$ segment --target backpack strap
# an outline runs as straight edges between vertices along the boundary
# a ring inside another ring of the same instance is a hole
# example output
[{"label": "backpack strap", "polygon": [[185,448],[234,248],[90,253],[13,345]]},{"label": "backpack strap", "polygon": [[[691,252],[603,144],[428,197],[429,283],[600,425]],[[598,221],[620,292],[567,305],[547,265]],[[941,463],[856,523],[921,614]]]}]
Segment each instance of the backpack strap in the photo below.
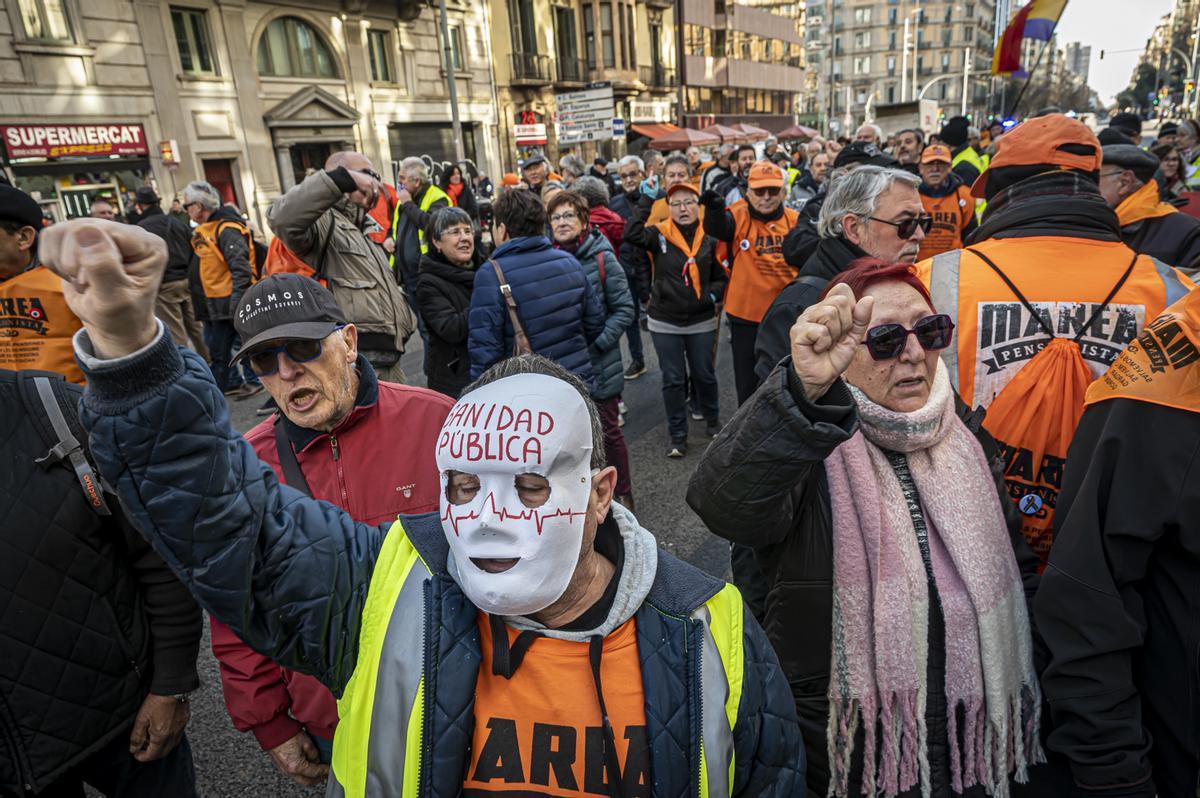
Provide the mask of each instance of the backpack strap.
[{"label": "backpack strap", "polygon": [[981,252],[972,248],[967,248],[967,250],[978,257],[994,271],[1013,293],[1047,335],[1052,338],[1056,337],[1054,332],[1042,317],[1004,272],[989,258]]},{"label": "backpack strap", "polygon": [[488,262],[493,266],[499,283],[499,289],[503,297],[514,333],[514,356],[532,353],[531,343],[519,318],[518,307],[510,286],[497,260],[489,258]]},{"label": "backpack strap", "polygon": [[606,273],[604,263],[604,251],[599,251],[597,261],[601,285],[602,289],[606,283]]},{"label": "backpack strap", "polygon": [[103,496],[104,488],[100,479],[85,453],[83,445],[73,432],[63,411],[63,405],[70,401],[64,394],[65,380],[59,375],[42,372],[22,372],[19,376],[24,402],[31,413],[49,423],[52,434],[48,434],[44,424],[37,424],[41,436],[49,445],[48,452],[34,460],[44,471],[64,461],[68,461],[78,480],[87,502],[97,515],[108,516],[112,514]]},{"label": "backpack strap", "polygon": [[274,435],[277,452],[284,476],[284,483],[312,497],[312,492],[301,469],[293,447],[287,436],[283,421],[283,415],[281,411],[276,416],[274,424]]}]

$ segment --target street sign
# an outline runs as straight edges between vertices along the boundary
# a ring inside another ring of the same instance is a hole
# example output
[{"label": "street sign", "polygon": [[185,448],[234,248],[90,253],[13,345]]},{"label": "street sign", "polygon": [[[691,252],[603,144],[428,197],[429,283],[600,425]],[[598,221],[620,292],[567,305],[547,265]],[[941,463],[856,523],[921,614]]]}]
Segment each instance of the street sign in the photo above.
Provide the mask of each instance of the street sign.
[{"label": "street sign", "polygon": [[559,94],[555,96],[557,136],[560,143],[568,144],[609,139],[613,138],[614,122],[614,101],[611,83],[590,84],[585,90]]},{"label": "street sign", "polygon": [[545,123],[537,123],[533,124],[516,124],[514,127],[516,145],[521,147],[546,145],[547,141],[547,132]]},{"label": "street sign", "polygon": [[626,134],[625,127],[625,120],[622,118],[614,118],[612,121],[612,138],[617,139],[624,138]]}]

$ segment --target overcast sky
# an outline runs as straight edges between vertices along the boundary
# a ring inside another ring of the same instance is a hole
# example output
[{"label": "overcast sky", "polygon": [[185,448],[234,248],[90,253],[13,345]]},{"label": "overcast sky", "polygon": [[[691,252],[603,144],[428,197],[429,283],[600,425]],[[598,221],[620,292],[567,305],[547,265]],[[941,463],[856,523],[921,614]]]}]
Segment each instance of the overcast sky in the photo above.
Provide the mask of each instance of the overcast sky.
[{"label": "overcast sky", "polygon": [[[1057,29],[1059,46],[1064,47],[1068,42],[1077,41],[1092,46],[1089,82],[1105,103],[1111,103],[1116,93],[1126,88],[1139,55],[1162,15],[1168,13],[1173,5],[1171,0],[1069,0]],[[1108,51],[1103,61],[1099,59],[1101,49]],[[1135,52],[1112,52],[1137,48]]]}]

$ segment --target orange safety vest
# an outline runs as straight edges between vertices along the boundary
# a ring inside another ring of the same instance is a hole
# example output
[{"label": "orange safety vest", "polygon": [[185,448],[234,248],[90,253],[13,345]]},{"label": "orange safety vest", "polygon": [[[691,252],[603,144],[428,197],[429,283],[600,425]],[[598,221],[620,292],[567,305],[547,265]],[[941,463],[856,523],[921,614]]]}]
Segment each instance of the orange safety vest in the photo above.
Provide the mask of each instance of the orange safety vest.
[{"label": "orange safety vest", "polygon": [[226,298],[232,296],[233,286],[231,272],[219,244],[219,236],[226,226],[233,226],[246,240],[251,271],[251,283],[257,280],[257,268],[255,250],[250,231],[243,225],[233,220],[225,219],[201,224],[193,231],[192,246],[199,259],[199,272],[201,283],[205,296],[211,299]]},{"label": "orange safety vest", "polygon": [[72,337],[83,325],[68,306],[64,296],[61,279],[44,267],[38,266],[0,283],[0,368],[15,370],[37,369],[61,374],[70,382],[85,384],[85,378],[75,362]]},{"label": "orange safety vest", "polygon": [[922,260],[947,251],[961,248],[963,244],[963,234],[975,213],[975,199],[971,196],[969,187],[960,184],[953,192],[941,197],[931,197],[921,193],[920,198],[925,211],[933,217],[931,229],[925,236],[920,246],[918,259]]},{"label": "orange safety vest", "polygon": [[783,254],[782,245],[785,235],[796,225],[799,212],[785,207],[782,216],[772,221],[762,221],[751,216],[748,202],[743,198],[729,207],[735,223],[735,236],[730,244],[732,256],[730,280],[726,293],[725,310],[732,317],[758,324],[779,293],[796,276],[797,270],[786,263]]}]

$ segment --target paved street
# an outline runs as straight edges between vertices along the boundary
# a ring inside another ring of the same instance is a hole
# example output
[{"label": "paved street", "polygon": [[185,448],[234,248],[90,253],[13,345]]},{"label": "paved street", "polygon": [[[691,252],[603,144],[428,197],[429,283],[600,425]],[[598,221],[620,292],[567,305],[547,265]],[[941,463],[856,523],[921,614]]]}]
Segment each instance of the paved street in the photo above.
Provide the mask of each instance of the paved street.
[{"label": "paved street", "polygon": [[[681,461],[666,458],[667,435],[660,391],[660,376],[648,333],[643,333],[650,372],[636,381],[628,382],[624,398],[629,412],[624,430],[629,444],[638,515],[643,524],[657,535],[662,546],[713,574],[725,575],[729,567],[726,543],[708,534],[684,501],[685,487],[708,438],[695,424],[691,433],[691,452]],[[234,730],[223,705],[216,663],[211,654],[206,633],[201,649],[200,664],[202,686],[192,699],[193,716],[187,731],[193,748],[200,794],[206,798],[317,796],[324,790],[304,790],[278,775],[251,735],[241,735]],[[736,407],[728,342],[723,333],[717,366],[721,385],[722,419],[726,421]],[[256,399],[233,403],[233,422],[243,432],[262,420],[253,414],[260,402]],[[411,382],[422,384],[420,339],[414,335],[403,363],[406,374],[419,376]]]}]

